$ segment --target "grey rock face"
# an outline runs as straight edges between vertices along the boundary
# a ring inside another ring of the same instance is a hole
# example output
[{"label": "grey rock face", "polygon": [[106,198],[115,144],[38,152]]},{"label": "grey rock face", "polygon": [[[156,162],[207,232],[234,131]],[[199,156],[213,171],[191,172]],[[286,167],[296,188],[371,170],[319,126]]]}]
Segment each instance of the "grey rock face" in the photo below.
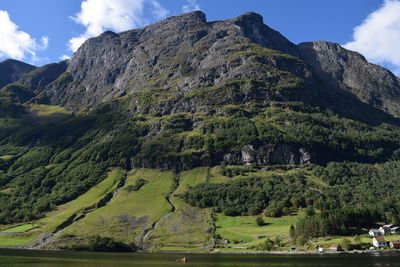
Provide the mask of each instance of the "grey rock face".
[{"label": "grey rock face", "polygon": [[225,164],[240,165],[247,165],[252,163],[256,163],[262,165],[284,164],[289,165],[308,164],[317,160],[304,148],[293,145],[285,144],[280,144],[278,145],[273,145],[261,146],[255,149],[253,146],[249,145],[244,146],[240,152],[234,153],[228,153],[223,156],[223,161]]},{"label": "grey rock face", "polygon": [[13,83],[19,80],[23,74],[31,71],[35,69],[36,67],[32,65],[30,65],[20,61],[8,59],[2,62],[0,62],[0,88],[10,83]]},{"label": "grey rock face", "polygon": [[379,66],[369,63],[363,56],[358,53],[347,50],[335,43],[323,42],[310,42],[298,44],[302,56],[307,63],[311,65],[317,74],[331,89],[344,90],[354,95],[363,102],[374,106],[396,116],[400,116],[400,101],[398,100],[400,95],[400,79],[395,76],[389,71]]},{"label": "grey rock face", "polygon": [[[276,82],[277,78],[271,71],[265,68],[255,67],[255,59],[245,55],[233,59],[232,55],[251,49],[256,44],[294,56],[299,55],[297,47],[277,32],[264,25],[261,16],[254,13],[247,13],[231,20],[211,22],[206,21],[204,13],[196,11],[167,19],[144,28],[120,33],[106,32],[99,36],[86,41],[71,58],[66,71],[71,74],[72,80],[68,85],[61,88],[57,85],[48,85],[45,92],[53,104],[61,105],[71,109],[77,109],[97,106],[114,98],[151,89],[160,89],[170,92],[175,95],[175,99],[194,92],[200,88],[217,86],[232,80],[258,79],[263,80],[270,78]],[[268,64],[272,67],[310,79],[311,75],[308,67],[304,64],[290,64],[290,59],[286,62],[272,58]],[[186,102],[187,107],[175,107],[176,111],[190,108],[191,103]]]}]

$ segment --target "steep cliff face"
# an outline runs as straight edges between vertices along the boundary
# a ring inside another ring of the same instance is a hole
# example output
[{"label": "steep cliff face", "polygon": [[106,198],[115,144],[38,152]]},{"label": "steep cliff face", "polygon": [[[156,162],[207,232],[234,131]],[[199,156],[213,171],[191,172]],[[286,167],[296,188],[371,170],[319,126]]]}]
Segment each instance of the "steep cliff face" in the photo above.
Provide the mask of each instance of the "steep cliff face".
[{"label": "steep cliff face", "polygon": [[15,82],[19,80],[23,74],[31,71],[35,69],[36,67],[32,65],[30,65],[20,61],[8,59],[2,62],[0,62],[0,88],[10,83],[11,83]]},{"label": "steep cliff face", "polygon": [[23,78],[20,82],[36,92],[40,92],[37,102],[63,106],[71,110],[77,111],[97,107],[103,103],[125,96],[124,104],[130,111],[155,115],[162,115],[183,112],[194,112],[207,111],[218,105],[262,103],[264,105],[273,101],[300,101],[319,105],[353,118],[370,120],[376,117],[380,120],[385,117],[385,113],[379,114],[379,110],[398,116],[400,90],[399,79],[385,69],[367,62],[361,55],[347,50],[336,44],[324,42],[303,43],[297,46],[290,42],[278,32],[265,25],[261,16],[254,13],[247,13],[236,18],[223,21],[207,22],[204,12],[196,11],[167,19],[146,27],[117,34],[109,31],[85,42],[69,61],[42,67]]},{"label": "steep cliff face", "polygon": [[363,56],[358,53],[347,50],[335,43],[323,42],[311,42],[298,44],[302,56],[307,63],[310,64],[319,77],[332,89],[346,91],[354,95],[363,102],[385,111],[395,116],[400,116],[400,103],[399,99],[400,93],[400,79],[387,70],[379,66],[369,63]]},{"label": "steep cliff face", "polygon": [[174,95],[175,100],[204,88],[216,87],[232,80],[258,80],[270,83],[271,87],[279,82],[299,76],[307,80],[311,77],[309,68],[294,56],[299,56],[298,48],[277,32],[264,25],[261,16],[254,13],[247,13],[237,18],[225,21],[207,22],[204,13],[197,11],[168,19],[141,29],[120,33],[106,32],[98,37],[86,41],[70,60],[66,72],[71,75],[71,81],[63,87],[54,85],[46,87],[46,93],[52,103],[65,106],[75,110],[88,107],[93,107],[117,97],[152,89],[161,89]]}]

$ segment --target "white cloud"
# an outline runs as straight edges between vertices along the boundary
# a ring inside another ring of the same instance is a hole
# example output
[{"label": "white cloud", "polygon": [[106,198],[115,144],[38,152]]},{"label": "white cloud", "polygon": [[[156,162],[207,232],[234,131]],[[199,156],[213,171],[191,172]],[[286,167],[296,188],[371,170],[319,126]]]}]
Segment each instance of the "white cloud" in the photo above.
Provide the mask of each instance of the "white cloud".
[{"label": "white cloud", "polygon": [[348,49],[359,52],[367,57],[371,61],[377,63],[394,65],[394,71],[398,76],[400,73],[400,0],[385,0],[383,4],[380,8],[369,15],[362,24],[354,28],[353,38],[354,40],[344,45]]},{"label": "white cloud", "polygon": [[66,60],[70,59],[70,56],[66,55],[62,55],[62,56],[58,58],[61,60]]},{"label": "white cloud", "polygon": [[19,60],[23,60],[28,54],[30,57],[29,61],[34,62],[42,61],[36,54],[37,51],[43,50],[47,48],[49,42],[49,38],[45,36],[41,37],[41,40],[38,42],[27,33],[18,29],[19,27],[11,20],[9,15],[7,11],[0,10],[0,57],[8,57]]},{"label": "white cloud", "polygon": [[168,15],[169,11],[162,6],[157,0],[84,0],[81,4],[81,11],[71,18],[77,23],[83,25],[87,30],[82,34],[69,40],[69,49],[74,52],[75,52],[86,39],[99,35],[106,30],[123,31],[143,26],[149,23],[148,13],[152,15],[151,19],[160,19],[164,18]]},{"label": "white cloud", "polygon": [[196,0],[185,0],[186,2],[186,4],[182,7],[182,11],[185,12],[190,12],[196,10],[200,10],[200,6],[197,4]]}]

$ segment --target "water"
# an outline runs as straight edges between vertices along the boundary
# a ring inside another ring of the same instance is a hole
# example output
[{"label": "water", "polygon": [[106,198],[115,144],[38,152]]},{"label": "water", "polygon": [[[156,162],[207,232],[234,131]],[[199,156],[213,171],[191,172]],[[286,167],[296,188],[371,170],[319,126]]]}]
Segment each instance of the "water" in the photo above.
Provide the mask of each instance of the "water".
[{"label": "water", "polygon": [[[260,255],[218,254],[144,254],[122,253],[100,253],[80,252],[58,251],[40,251],[18,250],[0,249],[0,266],[20,267],[35,266],[41,267],[56,266],[92,267],[136,266],[197,266],[201,267],[228,266],[240,267],[253,266],[280,267],[315,267],[319,266],[324,267],[358,267],[356,266],[365,267],[374,266],[378,267],[393,266],[400,266],[400,254],[375,254],[353,255],[348,254],[336,255]],[[184,256],[188,258],[189,262],[185,263],[179,263],[175,260]]]}]

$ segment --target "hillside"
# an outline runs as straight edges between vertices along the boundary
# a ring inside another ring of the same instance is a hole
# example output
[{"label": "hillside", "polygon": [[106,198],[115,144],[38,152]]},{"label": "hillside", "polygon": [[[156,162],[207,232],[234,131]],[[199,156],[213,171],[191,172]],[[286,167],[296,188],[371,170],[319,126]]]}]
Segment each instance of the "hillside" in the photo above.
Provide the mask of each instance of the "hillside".
[{"label": "hillside", "polygon": [[32,65],[19,61],[10,59],[0,62],[0,87],[2,87],[10,83],[16,82],[17,81],[21,78],[23,74],[33,71],[36,67]]},{"label": "hillside", "polygon": [[[0,226],[6,228],[25,222],[38,221],[40,226],[9,239],[0,233],[0,244],[15,245],[34,243],[33,247],[48,246],[70,247],[76,244],[83,244],[96,233],[115,238],[126,243],[135,242],[144,248],[177,247],[189,249],[214,248],[216,235],[232,235],[232,240],[241,237],[254,246],[256,235],[268,233],[268,227],[260,229],[236,227],[233,233],[216,226],[231,227],[232,222],[247,223],[258,215],[303,215],[307,206],[313,206],[325,216],[324,211],[358,208],[374,212],[374,220],[389,220],[400,211],[400,201],[396,198],[400,153],[400,126],[398,116],[400,93],[400,80],[388,70],[369,63],[359,54],[327,42],[293,44],[278,32],[265,25],[261,16],[254,13],[247,13],[231,20],[208,22],[204,13],[196,11],[167,19],[143,28],[120,33],[106,32],[85,42],[70,60],[39,67],[0,88]],[[281,230],[297,220],[290,218],[275,229]],[[247,216],[235,221],[229,216]],[[92,193],[98,187],[102,188],[102,192]]]}]

